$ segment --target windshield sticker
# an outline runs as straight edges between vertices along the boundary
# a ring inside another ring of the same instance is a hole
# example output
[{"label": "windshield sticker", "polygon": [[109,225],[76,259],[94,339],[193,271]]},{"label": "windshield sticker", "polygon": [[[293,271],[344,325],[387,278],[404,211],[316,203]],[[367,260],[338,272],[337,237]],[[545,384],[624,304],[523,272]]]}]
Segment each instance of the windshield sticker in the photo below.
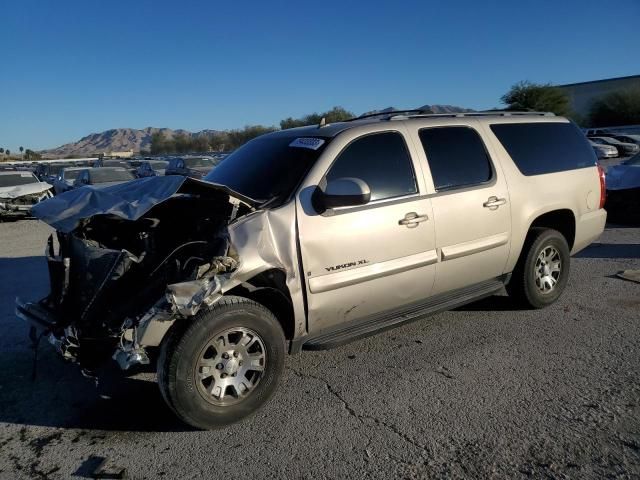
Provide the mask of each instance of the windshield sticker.
[{"label": "windshield sticker", "polygon": [[292,147],[305,148],[313,150],[317,150],[319,148],[325,143],[325,139],[314,138],[310,138],[297,138],[288,146]]},{"label": "windshield sticker", "polygon": [[30,173],[20,173],[20,176],[23,177],[32,177],[32,174]]}]

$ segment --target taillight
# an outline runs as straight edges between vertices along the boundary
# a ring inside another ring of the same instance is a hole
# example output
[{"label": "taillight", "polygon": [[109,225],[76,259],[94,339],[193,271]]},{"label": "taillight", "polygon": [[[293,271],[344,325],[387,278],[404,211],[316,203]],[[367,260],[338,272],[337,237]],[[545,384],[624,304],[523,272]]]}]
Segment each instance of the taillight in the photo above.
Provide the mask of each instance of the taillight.
[{"label": "taillight", "polygon": [[605,172],[601,165],[599,164],[597,165],[600,182],[600,201],[599,208],[601,209],[604,207],[606,199],[606,183]]}]

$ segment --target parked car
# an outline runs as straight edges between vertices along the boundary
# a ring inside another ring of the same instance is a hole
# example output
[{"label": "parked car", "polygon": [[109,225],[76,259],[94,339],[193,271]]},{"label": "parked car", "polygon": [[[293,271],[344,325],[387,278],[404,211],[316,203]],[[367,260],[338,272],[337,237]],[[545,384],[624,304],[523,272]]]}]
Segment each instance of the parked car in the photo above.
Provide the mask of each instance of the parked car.
[{"label": "parked car", "polygon": [[135,171],[135,167],[125,160],[119,159],[107,159],[99,158],[91,165],[95,168],[100,167],[120,167],[126,169],[130,171]]},{"label": "parked car", "polygon": [[130,170],[122,167],[94,167],[92,168],[87,168],[82,170],[74,181],[73,185],[74,189],[83,186],[94,186],[100,188],[130,181],[136,178]]},{"label": "parked car", "polygon": [[607,169],[607,197],[605,206],[612,222],[628,224],[640,225],[640,153],[624,161],[619,165],[612,166]]},{"label": "parked car", "polygon": [[57,195],[73,188],[74,186],[74,182],[78,176],[83,170],[87,169],[87,167],[64,167],[59,173],[53,183],[53,189],[55,194]]},{"label": "parked car", "polygon": [[621,142],[626,143],[632,143],[638,145],[640,145],[640,135],[634,134],[607,134],[607,136],[615,139]]},{"label": "parked car", "polygon": [[52,185],[60,171],[64,168],[74,166],[68,163],[59,163],[41,163],[37,165],[34,172],[37,178],[42,182],[46,182]]},{"label": "parked car", "polygon": [[614,158],[618,156],[618,149],[611,145],[601,144],[594,142],[589,138],[589,142],[593,148],[596,154],[598,159]]},{"label": "parked car", "polygon": [[198,428],[218,428],[247,417],[271,397],[283,372],[286,352],[329,348],[504,291],[527,308],[542,308],[556,302],[567,285],[572,255],[582,250],[602,234],[606,220],[604,175],[584,134],[569,120],[547,114],[457,114],[451,117],[393,112],[343,122],[278,131],[256,138],[229,155],[201,181],[175,175],[140,179],[128,188],[116,186],[97,191],[82,189],[68,202],[44,202],[33,212],[56,229],[63,257],[72,257],[70,272],[50,242],[49,252],[53,295],[38,303],[17,299],[17,314],[47,334],[62,356],[77,363],[89,373],[113,357],[123,369],[152,361],[146,350],[160,346],[157,369],[162,396],[182,420]]},{"label": "parked car", "polygon": [[180,175],[195,178],[202,178],[216,166],[217,162],[215,158],[211,157],[179,157],[170,159],[165,171],[165,175]]},{"label": "parked car", "polygon": [[41,182],[34,173],[26,171],[0,171],[0,218],[19,216],[29,216],[32,206],[52,196],[51,191],[51,185],[45,182]]},{"label": "parked car", "polygon": [[640,151],[640,146],[633,143],[628,143],[622,142],[611,137],[606,137],[588,137],[593,142],[599,144],[608,145],[616,147],[619,155],[623,156],[634,155]]},{"label": "parked car", "polygon": [[163,160],[143,160],[136,169],[135,173],[138,178],[142,178],[161,175],[165,175],[165,171],[168,164],[168,162]]}]

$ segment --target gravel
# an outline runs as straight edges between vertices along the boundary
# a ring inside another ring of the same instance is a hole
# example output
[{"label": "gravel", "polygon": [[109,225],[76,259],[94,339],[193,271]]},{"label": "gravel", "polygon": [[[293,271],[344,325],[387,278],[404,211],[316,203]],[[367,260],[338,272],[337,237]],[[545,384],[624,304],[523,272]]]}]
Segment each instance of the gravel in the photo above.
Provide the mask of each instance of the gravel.
[{"label": "gravel", "polygon": [[34,220],[0,224],[0,460],[0,478],[88,478],[103,458],[107,474],[124,469],[130,478],[361,478],[366,476],[384,478],[523,478],[640,478],[640,284],[614,277],[618,271],[640,268],[640,228],[608,228],[599,241],[573,259],[569,286],[559,302],[542,311],[516,311],[506,297],[498,296],[329,351],[307,352],[288,358],[284,379],[272,402],[248,420],[220,431],[195,431],[179,423],[164,404],[150,370],[123,377],[110,369],[96,390],[93,381],[82,377],[75,366],[64,364],[43,341],[40,350],[36,382],[32,382],[32,351],[25,326],[13,316],[14,296],[37,297],[47,292],[46,263],[41,255],[50,228]]}]

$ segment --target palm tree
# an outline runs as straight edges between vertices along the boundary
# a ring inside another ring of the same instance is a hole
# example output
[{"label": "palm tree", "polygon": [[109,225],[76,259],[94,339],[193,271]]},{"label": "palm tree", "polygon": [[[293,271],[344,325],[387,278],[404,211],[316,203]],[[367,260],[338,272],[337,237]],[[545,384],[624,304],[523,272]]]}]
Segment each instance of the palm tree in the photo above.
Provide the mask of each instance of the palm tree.
[{"label": "palm tree", "polygon": [[5,151],[4,148],[0,148],[0,154],[4,154]]},{"label": "palm tree", "polygon": [[23,154],[24,149],[21,145],[19,148],[19,150],[21,154],[22,159],[24,159],[24,155]]}]

